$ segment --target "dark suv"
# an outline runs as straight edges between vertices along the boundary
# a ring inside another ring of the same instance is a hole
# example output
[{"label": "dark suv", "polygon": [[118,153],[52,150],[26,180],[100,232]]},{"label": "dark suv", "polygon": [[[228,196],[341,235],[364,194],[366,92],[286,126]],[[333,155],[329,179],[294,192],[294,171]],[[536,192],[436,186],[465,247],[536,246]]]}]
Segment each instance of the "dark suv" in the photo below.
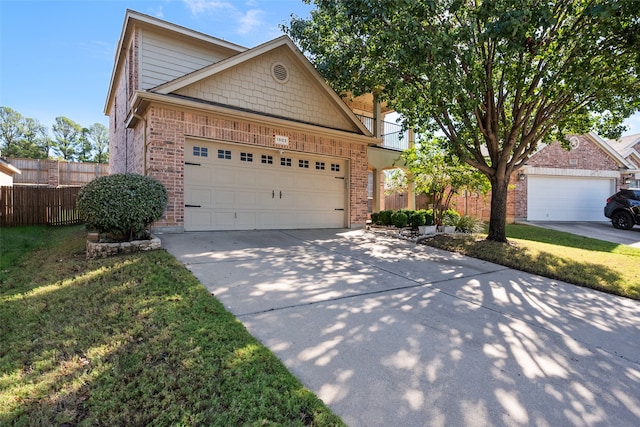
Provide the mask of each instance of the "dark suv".
[{"label": "dark suv", "polygon": [[612,220],[612,224],[615,228],[629,230],[636,224],[640,224],[640,188],[633,189],[623,189],[606,199],[607,204],[604,209],[604,215]]}]

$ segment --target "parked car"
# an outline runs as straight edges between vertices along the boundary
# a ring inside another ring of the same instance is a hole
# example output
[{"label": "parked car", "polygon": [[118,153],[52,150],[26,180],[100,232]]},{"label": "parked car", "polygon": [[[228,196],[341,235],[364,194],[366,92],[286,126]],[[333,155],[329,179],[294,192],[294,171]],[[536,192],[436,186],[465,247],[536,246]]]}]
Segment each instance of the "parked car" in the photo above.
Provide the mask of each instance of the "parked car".
[{"label": "parked car", "polygon": [[634,188],[630,189],[624,189],[607,198],[604,213],[606,217],[611,219],[613,227],[620,229],[630,230],[635,224],[640,224],[640,188]]}]

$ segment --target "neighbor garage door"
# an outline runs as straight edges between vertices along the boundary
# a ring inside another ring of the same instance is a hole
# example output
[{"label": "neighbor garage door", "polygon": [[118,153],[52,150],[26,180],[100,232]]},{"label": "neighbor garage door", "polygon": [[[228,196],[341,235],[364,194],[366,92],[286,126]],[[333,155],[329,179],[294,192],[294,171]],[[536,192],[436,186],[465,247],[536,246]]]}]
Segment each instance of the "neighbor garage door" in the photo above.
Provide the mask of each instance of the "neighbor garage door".
[{"label": "neighbor garage door", "polygon": [[604,178],[541,176],[528,176],[527,219],[531,221],[605,221],[603,210],[607,198],[613,193],[614,181],[609,178]]},{"label": "neighbor garage door", "polygon": [[187,140],[185,154],[185,231],[315,228],[345,228],[347,202],[346,191],[346,163],[344,159],[318,157],[310,155],[236,145]]}]

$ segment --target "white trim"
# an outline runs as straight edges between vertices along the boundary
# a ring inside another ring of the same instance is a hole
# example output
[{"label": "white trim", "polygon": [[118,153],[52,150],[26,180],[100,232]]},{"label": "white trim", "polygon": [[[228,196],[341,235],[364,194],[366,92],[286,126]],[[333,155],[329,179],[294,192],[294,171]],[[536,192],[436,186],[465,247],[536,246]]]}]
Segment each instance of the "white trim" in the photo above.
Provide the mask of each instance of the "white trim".
[{"label": "white trim", "polygon": [[602,170],[574,169],[549,168],[547,167],[536,167],[528,166],[521,169],[525,174],[533,176],[556,176],[579,177],[606,178],[618,178],[622,175],[620,171]]},{"label": "white trim", "polygon": [[623,166],[628,169],[636,169],[634,165],[630,163],[619,153],[600,136],[593,132],[589,132],[587,135],[591,137],[594,141],[597,144],[608,154],[616,160]]}]

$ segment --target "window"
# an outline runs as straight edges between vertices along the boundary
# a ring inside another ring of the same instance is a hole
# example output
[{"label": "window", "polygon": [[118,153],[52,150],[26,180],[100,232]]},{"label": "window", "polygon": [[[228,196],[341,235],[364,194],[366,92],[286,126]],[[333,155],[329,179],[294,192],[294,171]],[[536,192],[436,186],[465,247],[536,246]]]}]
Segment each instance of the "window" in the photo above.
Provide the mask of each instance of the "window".
[{"label": "window", "polygon": [[325,170],[325,163],[323,162],[316,162],[316,170]]},{"label": "window", "polygon": [[264,164],[273,164],[273,156],[269,155],[261,155],[261,163]]},{"label": "window", "polygon": [[253,162],[253,154],[251,153],[241,152],[240,155],[240,161],[249,162]]},{"label": "window", "polygon": [[309,168],[309,161],[307,160],[299,160],[299,167],[302,168]]},{"label": "window", "polygon": [[338,172],[340,172],[340,165],[338,164],[333,164],[332,162],[331,167],[331,171]]},{"label": "window", "polygon": [[285,166],[290,167],[292,166],[292,159],[290,158],[281,158],[280,161],[281,166]]},{"label": "window", "polygon": [[204,157],[208,157],[208,148],[204,147],[200,147],[194,146],[193,149],[193,155],[195,156]]},{"label": "window", "polygon": [[218,158],[221,159],[225,159],[230,160],[231,158],[231,151],[229,150],[225,150],[219,149],[218,152]]}]

